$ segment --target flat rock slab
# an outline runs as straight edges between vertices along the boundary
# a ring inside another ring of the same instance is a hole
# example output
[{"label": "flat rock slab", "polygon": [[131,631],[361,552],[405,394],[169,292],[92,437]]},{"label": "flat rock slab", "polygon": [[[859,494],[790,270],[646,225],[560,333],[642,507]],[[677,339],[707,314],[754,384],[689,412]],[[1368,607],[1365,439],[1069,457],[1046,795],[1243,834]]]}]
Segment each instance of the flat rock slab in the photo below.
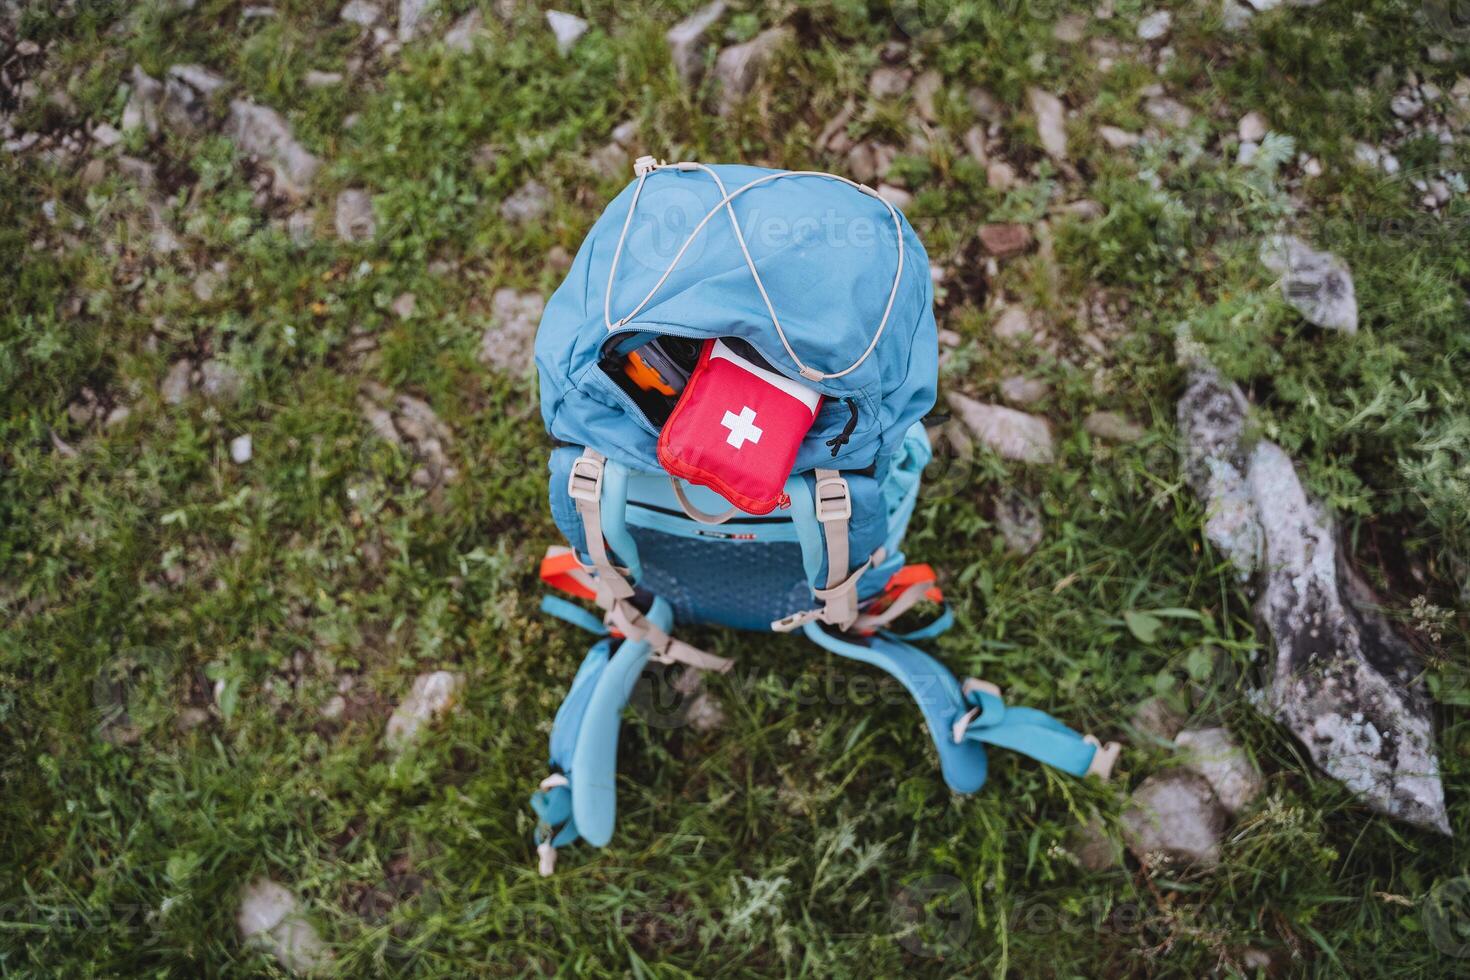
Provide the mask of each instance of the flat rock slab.
[{"label": "flat rock slab", "polygon": [[1227,729],[1217,727],[1179,732],[1174,741],[1185,753],[1185,764],[1207,781],[1228,813],[1235,815],[1255,800],[1265,790],[1263,777],[1245,750],[1238,745]]},{"label": "flat rock slab", "polygon": [[752,89],[761,72],[778,51],[794,38],[794,31],[785,25],[765,30],[747,42],[725,48],[717,57],[714,75],[719,94],[719,115],[728,115],[745,95]]},{"label": "flat rock slab", "polygon": [[438,671],[421,675],[415,679],[411,692],[393,713],[388,722],[385,734],[385,741],[392,750],[402,751],[416,742],[427,724],[449,712],[455,705],[464,683],[463,676],[445,671]]},{"label": "flat rock slab", "polygon": [[296,139],[290,126],[277,110],[238,98],[231,103],[226,132],[242,150],[261,159],[272,170],[276,192],[293,199],[299,199],[307,195],[321,166],[321,161]]},{"label": "flat rock slab", "polygon": [[1030,463],[1048,463],[1054,460],[1054,450],[1050,424],[1044,418],[1001,406],[982,403],[958,393],[950,393],[947,397],[949,404],[969,431],[979,440],[1005,458]]},{"label": "flat rock slab", "polygon": [[325,968],[332,961],[332,954],[312,924],[301,912],[296,897],[284,886],[267,878],[259,878],[247,885],[241,894],[237,923],[243,939],[249,944],[266,950],[288,971],[298,974],[313,974]]},{"label": "flat rock slab", "polygon": [[1286,301],[1314,325],[1351,334],[1356,333],[1358,326],[1358,310],[1353,279],[1349,268],[1343,260],[1329,253],[1316,251],[1300,239],[1292,236],[1276,236],[1263,244],[1259,258],[1266,267],[1281,277],[1280,288]]},{"label": "flat rock slab", "polygon": [[1300,738],[1316,764],[1382,812],[1424,828],[1450,833],[1428,701],[1417,656],[1376,609],[1370,593],[1341,558],[1330,514],[1308,498],[1290,458],[1270,441],[1248,442],[1246,398],[1183,340],[1180,348],[1191,368],[1189,385],[1177,408],[1185,443],[1185,476],[1207,507],[1206,534],[1246,576],[1254,575],[1260,595],[1255,614],[1276,652],[1261,708]]}]

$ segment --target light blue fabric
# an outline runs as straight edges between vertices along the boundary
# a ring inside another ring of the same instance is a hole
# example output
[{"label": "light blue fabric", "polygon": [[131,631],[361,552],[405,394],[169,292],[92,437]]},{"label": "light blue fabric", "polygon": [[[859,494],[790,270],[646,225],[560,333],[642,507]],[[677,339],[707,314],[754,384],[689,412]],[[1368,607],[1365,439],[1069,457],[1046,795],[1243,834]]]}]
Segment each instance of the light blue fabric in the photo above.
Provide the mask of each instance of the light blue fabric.
[{"label": "light blue fabric", "polygon": [[[829,373],[848,367],[867,347],[883,315],[897,264],[897,240],[890,214],[880,202],[847,185],[818,177],[792,176],[758,186],[732,202],[748,246],[791,343],[807,364]],[[634,193],[631,183],[607,208],[586,237],[564,282],[549,300],[535,341],[542,411],[548,432],[565,443],[593,446],[637,471],[657,472],[656,430],[597,365],[605,339],[604,302],[615,247]],[[904,269],[888,325],[872,356],[849,375],[813,385],[830,398],[797,456],[796,472],[823,466],[846,470],[861,470],[897,452],[910,426],[932,408],[935,398],[938,349],[927,254],[910,225],[903,219]],[[737,337],[747,340],[781,372],[795,378],[799,372],[781,344],[724,213],[709,221],[668,282],[625,329],[696,338]],[[611,304],[613,322],[636,306],[658,280],[689,233],[722,195],[708,174],[667,169],[648,176],[618,266]],[[713,167],[730,191],[773,171],[740,165]],[[825,442],[841,431],[849,415],[843,397],[857,401],[858,425],[835,460]]]}]

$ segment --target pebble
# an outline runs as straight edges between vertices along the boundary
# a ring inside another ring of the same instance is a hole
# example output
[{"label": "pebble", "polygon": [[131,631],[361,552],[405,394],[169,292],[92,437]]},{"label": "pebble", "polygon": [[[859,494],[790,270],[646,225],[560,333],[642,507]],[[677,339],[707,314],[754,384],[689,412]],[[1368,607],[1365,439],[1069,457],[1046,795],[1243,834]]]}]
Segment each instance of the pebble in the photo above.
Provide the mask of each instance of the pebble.
[{"label": "pebble", "polygon": [[250,461],[253,455],[253,447],[252,438],[248,433],[231,439],[229,446],[230,456],[234,463],[242,465]]},{"label": "pebble", "polygon": [[1148,42],[1159,40],[1167,36],[1171,30],[1172,16],[1168,10],[1160,10],[1146,16],[1139,21],[1136,34],[1139,39]]},{"label": "pebble", "polygon": [[1268,124],[1264,116],[1259,112],[1251,111],[1240,118],[1237,127],[1237,133],[1240,140],[1258,143],[1263,139],[1268,130]]},{"label": "pebble", "polygon": [[546,22],[555,36],[558,52],[565,57],[590,27],[588,21],[572,14],[551,9],[545,13]]}]

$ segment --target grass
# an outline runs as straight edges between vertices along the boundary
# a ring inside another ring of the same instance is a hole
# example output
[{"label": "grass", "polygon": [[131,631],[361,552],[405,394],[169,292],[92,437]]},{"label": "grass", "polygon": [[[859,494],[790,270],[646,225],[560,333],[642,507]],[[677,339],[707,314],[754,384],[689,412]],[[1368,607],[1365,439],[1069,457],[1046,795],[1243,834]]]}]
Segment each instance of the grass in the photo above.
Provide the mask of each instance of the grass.
[{"label": "grass", "polygon": [[[1269,951],[1279,975],[1444,976],[1461,967],[1426,936],[1425,895],[1467,871],[1464,847],[1370,814],[1246,704],[1261,660],[1246,595],[1200,535],[1201,510],[1181,482],[1175,446],[1173,331],[1183,321],[1257,401],[1261,427],[1296,457],[1312,487],[1344,517],[1355,558],[1427,655],[1452,826],[1470,833],[1465,568],[1470,555],[1467,284],[1470,238],[1464,194],[1438,219],[1417,208],[1414,187],[1354,167],[1351,144],[1389,131],[1382,65],[1452,84],[1470,63],[1429,64],[1423,48],[1440,42],[1408,3],[1382,2],[1261,13],[1246,36],[1222,34],[1214,8],[1176,8],[1168,89],[1196,111],[1192,129],[1130,152],[1111,151],[1092,134],[1103,123],[1139,129],[1152,69],[1125,55],[1105,72],[1082,46],[1052,39],[1052,18],[1013,4],[957,7],[958,34],[911,44],[910,57],[945,73],[944,137],[899,159],[917,199],[910,213],[936,263],[965,270],[980,221],[1040,219],[1048,188],[1104,206],[1100,221],[1052,218],[1052,248],[1003,265],[982,292],[1024,299],[1058,342],[1057,353],[1004,346],[955,276],[943,323],[965,338],[941,383],[989,399],[1018,370],[1046,380],[1060,458],[1048,468],[944,456],[915,518],[908,552],[943,569],[960,625],[935,645],[943,660],[1083,729],[1128,736],[1123,785],[1168,763],[1168,752],[1125,727],[1135,704],[1154,694],[1233,729],[1268,774],[1268,796],[1235,825],[1216,872],[1080,871],[1062,845],[1095,812],[1113,821],[1121,797],[995,752],[987,790],[967,800],[946,793],[914,708],[877,676],[790,639],[695,633],[741,666],[711,683],[729,720],[709,735],[630,711],[621,744],[619,834],[607,850],[571,849],[553,880],[536,878],[526,797],[543,772],[547,725],[584,649],[584,638],[539,615],[535,560],[556,535],[543,501],[545,453],[532,380],[491,373],[475,358],[495,287],[554,289],[551,248],[573,250],[623,178],[590,173],[582,162],[623,119],[638,120],[642,145],[669,157],[842,168],[812,143],[902,32],[885,5],[833,1],[738,7],[719,26],[731,42],[783,20],[804,38],[730,121],[675,80],[660,37],[684,9],[580,3],[593,30],[563,59],[533,8],[503,23],[486,3],[487,43],[467,55],[423,39],[382,60],[326,5],[282,0],[274,18],[244,22],[234,0],[201,0],[191,12],[155,2],[31,6],[19,34],[49,45],[38,82],[68,91],[72,111],[32,101],[17,110],[18,130],[119,118],[127,71],[197,61],[283,113],[326,164],[315,191],[316,243],[293,247],[278,209],[255,206],[250,167],[221,136],[129,138],[125,151],[156,161],[183,252],[147,255],[137,189],[114,172],[87,187],[78,161],[9,157],[0,168],[0,746],[0,972],[19,976],[268,975],[279,967],[239,941],[233,920],[242,883],[265,873],[290,886],[334,948],[339,975],[840,975],[1191,976],[1247,973],[1245,947]],[[1355,338],[1323,334],[1297,321],[1254,258],[1259,238],[1286,220],[1354,268],[1364,327]],[[458,482],[427,494],[406,454],[373,437],[356,403],[367,381],[424,398],[449,428]],[[467,675],[464,706],[397,761],[380,746],[384,720],[418,673],[442,667]],[[997,193],[959,147],[969,85],[986,85],[1009,109],[1003,148],[1029,186]],[[1291,162],[1243,169],[1214,141],[1252,108],[1326,167],[1304,182]],[[157,391],[170,363],[218,356],[244,379],[238,402],[166,404]],[[1069,102],[1075,177],[1045,164],[1023,96],[1039,83]],[[1037,501],[1047,531],[1030,557],[1008,555],[989,515],[1007,486]],[[380,234],[353,246],[330,234],[332,199],[349,185],[374,193]],[[508,227],[497,202],[534,174],[556,202],[543,225]],[[1140,443],[1109,447],[1080,428],[1092,409],[1120,410],[1148,427]],[[1128,308],[1098,354],[1074,311],[1094,291]],[[77,424],[66,411],[84,387],[132,412],[121,425]],[[1087,34],[1130,44],[1139,4],[1121,3]],[[853,136],[892,134],[908,115],[896,106],[856,116]],[[302,76],[366,59],[347,86],[308,90]],[[358,678],[342,720],[320,715],[342,673]],[[212,299],[192,291],[199,271],[227,263]],[[210,722],[181,732],[183,712],[208,706],[225,692]],[[228,440],[248,431],[255,458],[231,464]],[[1142,641],[1126,613],[1154,615],[1160,631]],[[107,741],[124,711],[137,742]],[[409,319],[390,310],[403,291],[418,297]],[[364,334],[377,344],[367,359],[348,350]]]}]

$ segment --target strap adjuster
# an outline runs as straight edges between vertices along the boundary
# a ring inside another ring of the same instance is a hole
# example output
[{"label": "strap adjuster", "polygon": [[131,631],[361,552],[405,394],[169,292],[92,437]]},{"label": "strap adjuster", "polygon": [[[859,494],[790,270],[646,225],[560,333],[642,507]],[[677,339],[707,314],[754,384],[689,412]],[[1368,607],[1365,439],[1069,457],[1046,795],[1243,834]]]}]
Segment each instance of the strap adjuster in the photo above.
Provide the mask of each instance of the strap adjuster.
[{"label": "strap adjuster", "polygon": [[815,487],[814,502],[817,521],[823,523],[836,520],[850,520],[852,513],[850,491],[846,480],[840,476],[832,476],[817,480]]},{"label": "strap adjuster", "polygon": [[604,469],[602,460],[581,456],[572,464],[568,484],[568,495],[574,500],[586,501],[596,503],[600,501]]}]

